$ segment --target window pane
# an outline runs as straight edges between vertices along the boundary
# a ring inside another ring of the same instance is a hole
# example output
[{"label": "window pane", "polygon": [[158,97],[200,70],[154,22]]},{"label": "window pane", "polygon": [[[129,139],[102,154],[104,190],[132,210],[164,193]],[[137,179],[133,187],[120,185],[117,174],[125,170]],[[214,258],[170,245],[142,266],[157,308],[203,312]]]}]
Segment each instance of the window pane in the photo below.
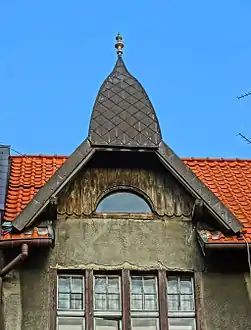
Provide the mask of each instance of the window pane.
[{"label": "window pane", "polygon": [[173,294],[179,293],[178,292],[178,278],[168,278],[168,293]]},{"label": "window pane", "polygon": [[100,310],[106,310],[107,308],[106,298],[106,294],[95,294],[95,309]]},{"label": "window pane", "polygon": [[144,278],[144,293],[155,293],[156,295],[156,283],[155,278]]},{"label": "window pane", "polygon": [[61,294],[61,292],[58,296],[58,308],[61,309],[70,309],[70,294]]},{"label": "window pane", "polygon": [[171,311],[178,311],[179,309],[179,296],[177,295],[168,295],[168,310]]},{"label": "window pane", "polygon": [[157,330],[158,328],[158,324],[159,320],[158,319],[144,318],[146,319],[140,318],[133,318],[132,321],[132,330]]},{"label": "window pane", "polygon": [[141,277],[132,277],[131,280],[131,289],[132,293],[143,293],[143,282]]},{"label": "window pane", "polygon": [[115,294],[111,295],[108,295],[108,310],[114,310],[119,311],[120,309],[120,296]]},{"label": "window pane", "polygon": [[146,295],[144,296],[145,302],[145,304],[144,309],[147,310],[152,311],[157,310],[157,299],[156,295]]},{"label": "window pane", "polygon": [[70,292],[70,277],[64,276],[59,276],[58,283],[59,288],[58,291],[61,292],[66,293]]},{"label": "window pane", "polygon": [[191,279],[181,279],[180,282],[180,292],[183,294],[191,294],[192,292],[192,284]]},{"label": "window pane", "polygon": [[169,321],[169,330],[195,330],[195,319],[187,318],[170,318]]},{"label": "window pane", "polygon": [[83,299],[82,294],[71,294],[71,309],[83,309]]},{"label": "window pane", "polygon": [[120,320],[110,320],[98,318],[96,318],[95,321],[95,330],[118,330],[120,329],[119,324],[120,324]]},{"label": "window pane", "polygon": [[106,293],[106,277],[95,277],[95,293]]},{"label": "window pane", "polygon": [[59,318],[58,319],[58,325],[57,329],[60,330],[84,330],[84,320],[83,318],[75,317],[61,317]]},{"label": "window pane", "polygon": [[113,276],[99,276],[95,277],[95,307],[94,309],[98,310],[102,310],[106,311],[113,310],[119,311],[120,309],[121,304],[120,283],[120,279],[117,275],[117,277]]},{"label": "window pane", "polygon": [[134,310],[143,310],[143,295],[139,295],[133,294],[131,296],[131,309]]},{"label": "window pane", "polygon": [[185,311],[194,311],[194,300],[192,295],[181,295],[180,300],[181,298],[181,303],[180,310]]},{"label": "window pane", "polygon": [[133,193],[129,192],[116,192],[114,193],[109,195],[104,198],[99,204],[97,208],[97,212],[112,212],[133,213],[152,213],[152,212],[147,202],[141,197]]},{"label": "window pane", "polygon": [[119,278],[113,277],[108,277],[108,293],[118,293],[120,292],[119,283]]},{"label": "window pane", "polygon": [[79,277],[80,278],[76,277],[72,277],[71,282],[71,292],[76,293],[82,293],[83,291],[83,279]]}]

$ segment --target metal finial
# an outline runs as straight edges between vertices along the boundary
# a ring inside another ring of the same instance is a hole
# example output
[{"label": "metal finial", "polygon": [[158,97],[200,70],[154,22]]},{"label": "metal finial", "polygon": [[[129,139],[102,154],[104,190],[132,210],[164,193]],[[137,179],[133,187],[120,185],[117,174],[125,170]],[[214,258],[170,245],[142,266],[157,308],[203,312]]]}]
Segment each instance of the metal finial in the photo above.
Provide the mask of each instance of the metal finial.
[{"label": "metal finial", "polygon": [[122,56],[123,52],[122,50],[124,47],[124,43],[122,41],[123,37],[122,39],[122,36],[118,33],[116,37],[116,41],[117,41],[115,45],[115,47],[117,50],[117,54],[119,57]]}]

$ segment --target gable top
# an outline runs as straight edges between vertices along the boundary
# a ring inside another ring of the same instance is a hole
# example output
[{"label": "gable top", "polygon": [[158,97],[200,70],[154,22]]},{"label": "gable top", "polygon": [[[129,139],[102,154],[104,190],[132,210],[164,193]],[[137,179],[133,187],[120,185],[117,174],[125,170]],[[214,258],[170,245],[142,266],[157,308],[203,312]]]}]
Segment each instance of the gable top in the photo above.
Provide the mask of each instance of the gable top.
[{"label": "gable top", "polygon": [[157,148],[162,138],[160,128],[156,114],[149,98],[141,84],[129,73],[122,58],[122,50],[118,49],[118,59],[112,72],[106,79],[99,90],[93,110],[90,123],[89,132],[89,139],[92,146],[102,146],[148,148]]}]

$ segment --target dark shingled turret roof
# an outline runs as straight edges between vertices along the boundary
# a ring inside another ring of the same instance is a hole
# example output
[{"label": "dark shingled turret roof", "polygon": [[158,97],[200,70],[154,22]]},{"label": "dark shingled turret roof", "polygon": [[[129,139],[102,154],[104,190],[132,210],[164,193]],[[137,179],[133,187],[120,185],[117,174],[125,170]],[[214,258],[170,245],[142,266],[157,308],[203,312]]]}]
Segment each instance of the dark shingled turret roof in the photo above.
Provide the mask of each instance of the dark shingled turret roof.
[{"label": "dark shingled turret roof", "polygon": [[92,146],[109,146],[147,148],[158,148],[161,138],[161,133],[157,117],[153,107],[144,89],[141,85],[128,71],[120,55],[112,72],[104,82],[99,90],[93,110],[89,130],[89,138]]}]

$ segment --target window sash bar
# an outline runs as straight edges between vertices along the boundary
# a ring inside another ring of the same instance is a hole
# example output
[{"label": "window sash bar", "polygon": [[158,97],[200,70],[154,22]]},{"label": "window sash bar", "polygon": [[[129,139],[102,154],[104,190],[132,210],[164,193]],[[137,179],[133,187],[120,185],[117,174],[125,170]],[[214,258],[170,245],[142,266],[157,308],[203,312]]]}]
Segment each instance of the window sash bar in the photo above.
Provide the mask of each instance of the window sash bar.
[{"label": "window sash bar", "polygon": [[195,272],[194,275],[194,281],[193,279],[194,287],[195,310],[195,314],[196,320],[195,318],[196,326],[196,330],[204,330],[206,329],[203,316],[203,299],[202,284],[203,286],[202,272]]}]

